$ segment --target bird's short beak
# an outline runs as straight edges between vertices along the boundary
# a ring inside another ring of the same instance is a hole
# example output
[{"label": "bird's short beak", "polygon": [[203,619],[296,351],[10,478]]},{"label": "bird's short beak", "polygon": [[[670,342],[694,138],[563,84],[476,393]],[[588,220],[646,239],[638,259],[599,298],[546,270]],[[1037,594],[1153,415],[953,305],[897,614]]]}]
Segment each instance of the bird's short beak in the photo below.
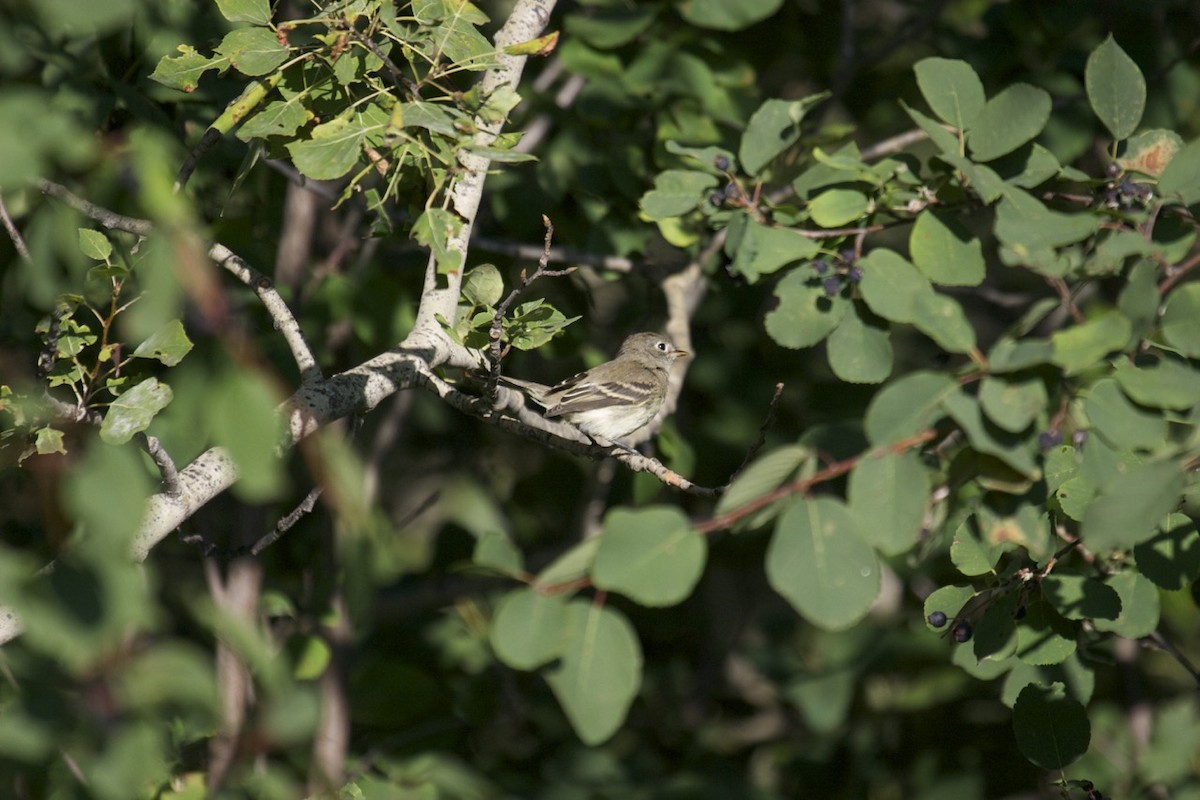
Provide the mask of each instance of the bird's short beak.
[{"label": "bird's short beak", "polygon": [[687,351],[680,349],[675,349],[671,354],[676,358],[681,358],[690,356],[691,354]]}]

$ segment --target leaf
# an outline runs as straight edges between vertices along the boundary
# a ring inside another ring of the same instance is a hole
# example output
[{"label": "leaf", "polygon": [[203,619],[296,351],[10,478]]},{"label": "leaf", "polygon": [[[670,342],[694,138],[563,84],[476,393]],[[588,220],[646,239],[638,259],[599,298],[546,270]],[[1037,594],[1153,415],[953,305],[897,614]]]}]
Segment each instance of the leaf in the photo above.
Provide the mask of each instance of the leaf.
[{"label": "leaf", "polygon": [[621,725],[641,683],[642,654],[632,626],[619,611],[583,600],[574,600],[567,606],[564,626],[567,634],[559,666],[547,673],[546,679],[578,736],[587,745],[598,745],[610,738]]},{"label": "leaf", "polygon": [[237,130],[236,137],[244,142],[254,138],[266,138],[272,136],[292,136],[311,119],[311,112],[296,98],[284,100],[275,100],[268,103],[246,120]]},{"label": "leaf", "polygon": [[929,280],[909,262],[893,251],[879,247],[864,256],[857,262],[864,273],[858,287],[863,299],[873,312],[893,322],[912,323],[917,317],[917,309],[923,307],[927,300],[921,299],[933,292]]},{"label": "leaf", "polygon": [[1200,202],[1200,139],[1195,139],[1177,151],[1162,170],[1157,185],[1158,190],[1164,199],[1176,201],[1189,206]]},{"label": "leaf", "polygon": [[1159,129],[1150,129],[1134,135],[1125,142],[1121,153],[1116,160],[1117,165],[1122,169],[1155,177],[1159,177],[1164,169],[1183,146],[1183,139],[1174,131]]},{"label": "leaf", "polygon": [[460,235],[463,224],[461,218],[449,210],[438,208],[429,208],[414,223],[410,234],[418,243],[430,249],[437,263],[439,272],[444,274],[461,270],[463,256],[461,252],[450,249],[450,241]]},{"label": "leaf", "polygon": [[593,537],[578,544],[568,550],[543,569],[538,575],[534,586],[539,589],[546,590],[574,582],[584,577],[589,571],[599,543],[597,538]]},{"label": "leaf", "polygon": [[107,261],[113,250],[111,242],[102,232],[86,228],[78,228],[78,239],[81,252],[87,257],[97,261]]},{"label": "leaf", "polygon": [[[719,500],[714,511],[714,516],[721,517],[777,489],[786,481],[792,478],[804,463],[813,457],[813,450],[801,445],[790,445],[769,452],[756,459],[736,476]],[[742,527],[754,527],[765,522],[760,513],[752,516],[753,522],[743,521]]]},{"label": "leaf", "polygon": [[985,575],[992,572],[1005,549],[1003,544],[984,540],[974,519],[970,519],[956,529],[950,548],[950,558],[955,567],[964,575],[970,577]]},{"label": "leaf", "polygon": [[1048,121],[1051,109],[1051,100],[1049,94],[1043,90],[1025,83],[1016,83],[1007,87],[985,103],[968,134],[968,139],[974,160],[987,162],[1011,152],[1040,134]]},{"label": "leaf", "polygon": [[1055,682],[1049,688],[1030,683],[1019,694],[1013,708],[1013,727],[1018,748],[1033,764],[1048,770],[1061,770],[1086,752],[1090,741],[1090,725],[1086,711],[1080,703],[1066,696],[1063,684]]},{"label": "leaf", "polygon": [[820,342],[834,330],[848,309],[850,301],[840,295],[828,297],[818,281],[802,270],[793,270],[784,277],[776,287],[774,293],[779,302],[776,308],[766,314],[764,321],[766,332],[780,345],[795,349],[812,346]]},{"label": "leaf", "polygon": [[567,628],[567,603],[562,595],[545,595],[527,586],[510,592],[500,600],[489,630],[489,641],[498,658],[513,669],[533,670],[553,660],[563,653],[569,641]]},{"label": "leaf", "polygon": [[914,326],[935,341],[942,348],[953,353],[968,353],[976,347],[975,332],[965,315],[960,304],[951,297],[935,292],[918,296],[915,306]]},{"label": "leaf", "polygon": [[660,11],[659,6],[651,5],[625,7],[607,6],[593,7],[590,15],[571,14],[565,18],[565,30],[572,37],[576,37],[596,48],[604,50],[616,48],[628,43],[640,35],[654,22]]},{"label": "leaf", "polygon": [[478,566],[516,578],[524,577],[524,560],[520,551],[509,535],[493,530],[484,533],[477,539],[472,556],[472,562]]},{"label": "leaf", "polygon": [[826,351],[830,366],[836,376],[847,383],[880,383],[890,375],[893,365],[893,353],[887,323],[873,314],[864,306],[855,303],[842,318],[839,324],[828,338]]},{"label": "leaf", "polygon": [[931,490],[931,483],[928,471],[917,456],[911,453],[888,453],[880,457],[864,457],[850,474],[847,491],[847,506],[858,521],[858,528],[868,541],[886,556],[894,556],[907,551],[918,541],[922,528]]},{"label": "leaf", "polygon": [[945,626],[935,628],[929,621],[929,616],[935,612],[940,612],[945,615],[948,621],[954,619],[975,594],[975,589],[968,585],[946,585],[940,587],[929,594],[924,600],[923,607],[927,628],[931,630],[945,630]]},{"label": "leaf", "polygon": [[166,86],[189,93],[195,90],[202,75],[210,69],[224,70],[228,65],[228,60],[222,56],[203,56],[192,47],[187,45],[180,45],[176,48],[181,54],[177,56],[164,56],[158,63],[150,78]]},{"label": "leaf", "polygon": [[283,64],[289,57],[289,51],[268,28],[237,28],[227,34],[216,48],[215,52],[225,57],[235,69],[247,76],[259,76],[268,74]]},{"label": "leaf", "polygon": [[180,320],[176,319],[168,322],[166,326],[158,330],[136,348],[132,355],[137,358],[155,359],[167,366],[175,366],[193,349],[193,344],[188,337]]},{"label": "leaf", "polygon": [[211,385],[212,400],[205,409],[209,428],[215,441],[228,449],[238,469],[238,482],[233,486],[235,494],[246,500],[261,501],[276,497],[285,487],[284,465],[275,453],[282,437],[282,423],[275,410],[281,398],[277,396],[275,386],[260,372],[249,370],[229,370]]},{"label": "leaf", "polygon": [[1176,591],[1189,585],[1200,577],[1200,532],[1195,521],[1181,513],[1170,513],[1150,538],[1136,545],[1133,551],[1139,571],[1156,585],[1168,591]]},{"label": "leaf", "polygon": [[1016,628],[1017,639],[1015,655],[1023,663],[1038,666],[1060,664],[1077,651],[1077,625],[1070,622],[1057,613],[1050,603],[1040,599],[1029,604],[1023,617]]},{"label": "leaf", "polygon": [[800,123],[808,110],[828,97],[828,93],[822,93],[793,101],[768,98],[752,115],[743,133],[739,150],[739,161],[746,172],[755,176],[775,158],[797,142],[801,134]]},{"label": "leaf", "polygon": [[1138,639],[1150,635],[1157,629],[1160,618],[1160,600],[1158,590],[1154,584],[1136,570],[1126,569],[1107,579],[1107,587],[1114,591],[1118,597],[1120,612],[1115,618],[1095,618],[1092,623],[1097,630],[1111,632],[1128,639]]},{"label": "leaf", "polygon": [[[496,63],[496,52],[492,44],[480,32],[476,26],[487,23],[489,18],[477,7],[466,0],[457,0],[451,3],[437,4],[450,11],[430,32],[436,52],[460,69],[479,70],[488,69]],[[414,14],[419,18],[423,18],[426,12],[417,10],[417,4],[414,4]],[[425,3],[430,6],[435,4]]]},{"label": "leaf", "polygon": [[1115,549],[1128,549],[1154,538],[1157,523],[1178,507],[1185,480],[1184,475],[1178,463],[1167,460],[1128,465],[1120,463],[1116,476],[1107,481],[1087,507],[1081,523],[1081,537],[1086,547],[1098,554]]},{"label": "leaf", "polygon": [[111,403],[101,424],[100,433],[101,439],[110,444],[123,444],[131,440],[134,435],[145,430],[157,414],[171,402],[173,395],[170,387],[154,378],[147,378],[122,394]]},{"label": "leaf", "polygon": [[837,228],[858,220],[867,212],[870,203],[866,195],[856,190],[835,188],[822,192],[810,202],[808,208],[814,222],[824,228]]},{"label": "leaf", "polygon": [[1092,430],[1118,449],[1153,449],[1165,441],[1168,430],[1167,420],[1159,413],[1136,406],[1128,400],[1120,390],[1116,381],[1106,377],[1094,384],[1084,401],[1083,407]]},{"label": "leaf", "polygon": [[944,413],[941,403],[944,397],[958,390],[957,383],[947,375],[928,371],[917,371],[908,374],[886,386],[870,401],[864,419],[864,429],[869,441],[876,446],[889,444],[920,433],[942,417]]},{"label": "leaf", "polygon": [[710,173],[691,170],[666,170],[655,177],[654,188],[643,195],[639,203],[640,210],[649,220],[660,220],[683,215],[695,209],[704,198],[704,191],[717,185],[718,179]]},{"label": "leaf", "polygon": [[467,271],[463,278],[461,291],[464,298],[474,306],[493,307],[499,302],[503,294],[503,280],[497,267],[493,264],[485,263],[476,266]]},{"label": "leaf", "polygon": [[620,593],[642,605],[654,607],[676,605],[691,593],[703,570],[707,555],[707,541],[704,536],[692,530],[685,515],[678,509],[668,506],[651,506],[634,510],[614,509],[605,516],[591,573],[593,583],[597,588]]},{"label": "leaf", "polygon": [[985,95],[982,83],[972,67],[962,60],[931,57],[920,60],[914,67],[918,86],[932,111],[945,122],[961,130],[969,129],[985,105]]},{"label": "leaf", "polygon": [[[342,177],[358,162],[367,130],[363,124],[339,117],[312,128],[309,139],[288,142],[286,146],[297,169],[307,177],[317,180],[332,180]],[[444,213],[450,213],[440,209],[430,209]]]},{"label": "leaf", "polygon": [[972,236],[952,217],[946,214],[927,209],[919,214],[911,232],[909,242],[910,253],[914,264],[933,283],[951,286],[978,286],[985,278],[985,265],[979,239]]},{"label": "leaf", "polygon": [[245,22],[264,27],[270,23],[271,13],[268,0],[216,0],[217,6],[221,14],[230,22]]},{"label": "leaf", "polygon": [[1200,283],[1193,282],[1177,287],[1167,298],[1160,321],[1161,332],[1164,340],[1183,355],[1192,358],[1200,357]]},{"label": "leaf", "polygon": [[880,591],[880,568],[875,552],[861,535],[854,517],[842,502],[828,497],[796,499],[780,516],[766,556],[767,581],[806,619],[824,630],[844,630],[860,620],[872,606]]},{"label": "leaf", "polygon": [[1097,579],[1089,576],[1067,573],[1060,570],[1042,579],[1041,586],[1043,595],[1063,617],[1074,620],[1115,620],[1121,612],[1121,599],[1114,589]]},{"label": "leaf", "polygon": [[1069,214],[1050,210],[1041,201],[1024,191],[1014,189],[1006,193],[997,207],[995,231],[997,238],[1020,255],[1040,249],[1058,247],[1081,241],[1099,230],[1100,219],[1092,214]]},{"label": "leaf", "polygon": [[64,445],[64,432],[48,426],[37,428],[34,445],[36,453],[40,455],[47,455],[57,453],[66,454],[67,450]]},{"label": "leaf", "polygon": [[966,435],[972,448],[982,454],[994,456],[1022,475],[1032,478],[1037,477],[1038,471],[1028,441],[991,424],[985,420],[977,400],[959,391],[951,393],[942,400],[942,405]]},{"label": "leaf", "polygon": [[1004,379],[989,375],[983,381],[979,395],[980,404],[988,418],[1004,429],[1015,433],[1023,431],[1046,409],[1048,398],[1044,382],[1040,378],[1034,377]]},{"label": "leaf", "polygon": [[1145,107],[1146,95],[1146,85],[1144,77],[1136,64],[1115,41],[1111,34],[1088,57],[1085,72],[1085,86],[1089,102],[1094,112],[1116,140],[1126,139],[1134,133],[1141,119]]},{"label": "leaf", "polygon": [[723,0],[683,0],[677,7],[680,14],[688,22],[699,27],[725,31],[741,30],[772,15],[782,6],[783,0],[742,0],[736,3],[730,3]]},{"label": "leaf", "polygon": [[774,273],[787,264],[812,257],[819,253],[821,247],[817,241],[802,236],[789,228],[768,226],[747,218],[742,235],[727,251],[733,258],[731,269],[753,283],[764,275]]},{"label": "leaf", "polygon": [[1132,330],[1129,321],[1118,312],[1109,311],[1078,325],[1054,333],[1051,338],[1053,346],[1053,362],[1063,368],[1068,376],[1080,373],[1096,365],[1098,361],[1110,353],[1125,348]]}]

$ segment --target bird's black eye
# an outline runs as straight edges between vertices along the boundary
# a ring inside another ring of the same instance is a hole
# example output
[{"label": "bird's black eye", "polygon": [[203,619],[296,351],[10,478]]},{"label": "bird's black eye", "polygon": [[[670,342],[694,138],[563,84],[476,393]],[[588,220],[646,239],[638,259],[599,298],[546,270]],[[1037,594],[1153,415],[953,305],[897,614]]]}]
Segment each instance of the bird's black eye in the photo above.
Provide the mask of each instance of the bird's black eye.
[{"label": "bird's black eye", "polygon": [[660,341],[655,345],[658,350],[662,352],[666,352],[669,348],[668,342]]}]

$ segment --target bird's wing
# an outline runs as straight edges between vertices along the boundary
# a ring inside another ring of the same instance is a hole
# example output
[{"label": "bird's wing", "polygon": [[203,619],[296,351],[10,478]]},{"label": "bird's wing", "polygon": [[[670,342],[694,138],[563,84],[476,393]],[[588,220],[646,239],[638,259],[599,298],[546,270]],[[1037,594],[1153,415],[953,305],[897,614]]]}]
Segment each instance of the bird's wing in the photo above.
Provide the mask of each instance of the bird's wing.
[{"label": "bird's wing", "polygon": [[550,405],[544,415],[551,417],[603,408],[637,405],[645,399],[646,395],[652,393],[654,388],[653,376],[648,373],[633,378],[625,377],[620,384],[604,380],[602,375],[598,376],[592,371],[577,374],[552,387],[545,398]]}]

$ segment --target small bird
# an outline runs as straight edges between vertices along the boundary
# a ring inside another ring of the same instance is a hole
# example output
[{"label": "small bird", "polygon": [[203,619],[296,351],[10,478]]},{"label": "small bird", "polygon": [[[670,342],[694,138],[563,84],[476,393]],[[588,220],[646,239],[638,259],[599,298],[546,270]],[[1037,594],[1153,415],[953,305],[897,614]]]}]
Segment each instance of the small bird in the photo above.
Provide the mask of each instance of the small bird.
[{"label": "small bird", "polygon": [[660,334],[644,332],[633,334],[626,338],[614,359],[577,374],[551,387],[507,377],[500,380],[525,390],[533,401],[544,408],[546,418],[561,417],[594,441],[604,440],[626,447],[619,440],[647,425],[657,414],[666,398],[670,370],[676,359],[689,355]]}]

